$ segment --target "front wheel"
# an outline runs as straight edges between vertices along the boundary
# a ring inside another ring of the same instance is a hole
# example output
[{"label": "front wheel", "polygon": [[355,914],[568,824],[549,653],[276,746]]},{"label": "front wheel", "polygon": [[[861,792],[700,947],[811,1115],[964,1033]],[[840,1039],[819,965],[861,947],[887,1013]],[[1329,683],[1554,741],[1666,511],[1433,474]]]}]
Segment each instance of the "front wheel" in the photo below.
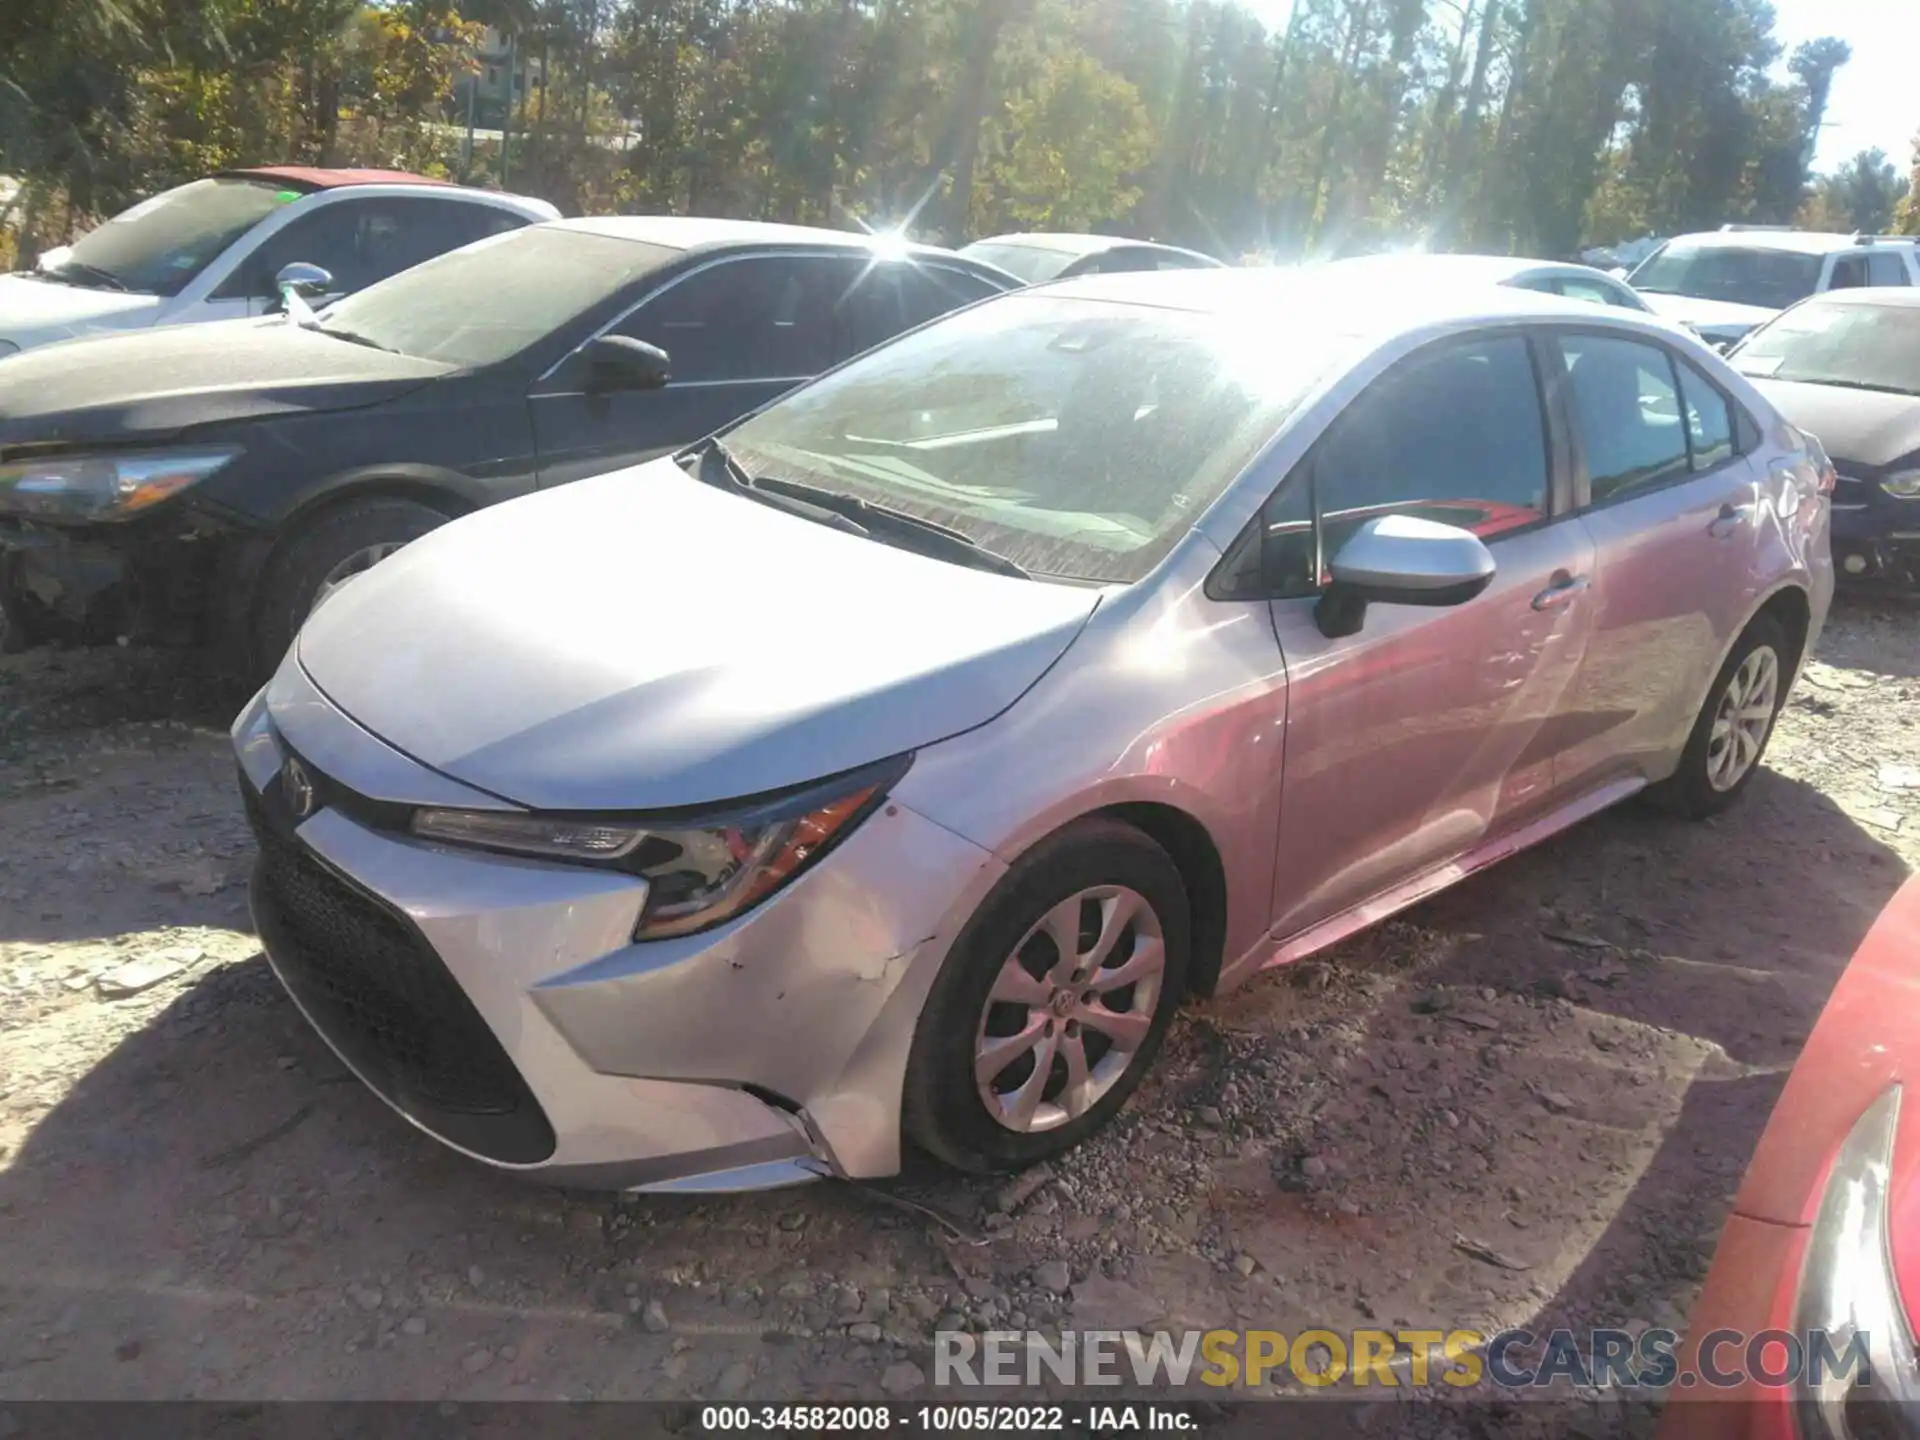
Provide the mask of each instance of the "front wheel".
[{"label": "front wheel", "polygon": [[1762,614],[1748,626],[1715,679],[1686,746],[1677,772],[1659,787],[1655,795],[1682,816],[1701,820],[1725,809],[1741,794],[1758,770],[1786,696],[1792,653],[1785,630],[1773,617]]},{"label": "front wheel", "polygon": [[1100,1128],[1123,1106],[1153,1061],[1184,990],[1190,947],[1187,895],[1178,870],[1164,850],[1139,831],[1114,821],[1090,820],[1071,825],[1021,858],[984,902],[948,956],[917,1027],[907,1078],[904,1123],[909,1137],[932,1155],[964,1171],[983,1172],[1017,1169],[1063,1153]]},{"label": "front wheel", "polygon": [[448,514],[414,501],[392,496],[378,496],[349,502],[324,513],[281,545],[261,579],[252,636],[254,667],[262,680],[278,665],[307,616],[334,591],[351,582],[381,560],[449,521]]}]

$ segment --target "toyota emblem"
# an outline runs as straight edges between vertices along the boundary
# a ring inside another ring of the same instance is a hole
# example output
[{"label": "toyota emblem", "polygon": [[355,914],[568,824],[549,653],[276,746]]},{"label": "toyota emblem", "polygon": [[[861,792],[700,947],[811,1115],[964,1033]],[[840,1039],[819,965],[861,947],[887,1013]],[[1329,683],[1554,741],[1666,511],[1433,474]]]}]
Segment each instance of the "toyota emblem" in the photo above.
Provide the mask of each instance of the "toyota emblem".
[{"label": "toyota emblem", "polygon": [[307,818],[314,810],[316,797],[313,783],[305,769],[296,758],[288,758],[283,770],[283,781],[287,800],[294,816],[299,819]]}]

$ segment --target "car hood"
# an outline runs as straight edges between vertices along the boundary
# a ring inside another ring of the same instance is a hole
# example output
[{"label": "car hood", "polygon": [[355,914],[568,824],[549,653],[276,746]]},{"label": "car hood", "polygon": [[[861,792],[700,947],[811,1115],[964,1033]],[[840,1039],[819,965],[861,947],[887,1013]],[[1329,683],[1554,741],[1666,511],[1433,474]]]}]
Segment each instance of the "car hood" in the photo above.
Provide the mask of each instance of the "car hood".
[{"label": "car hood", "polygon": [[1793,424],[1815,435],[1836,465],[1879,469],[1920,451],[1920,397],[1866,391],[1836,386],[1768,379],[1757,375],[1746,376]]},{"label": "car hood", "polygon": [[8,356],[0,373],[0,450],[18,444],[119,444],[162,440],[194,427],[283,413],[331,411],[364,406],[405,392],[450,371],[448,366],[343,341],[275,319],[214,322],[69,341]]},{"label": "car hood", "polygon": [[1772,309],[1674,294],[1641,292],[1641,296],[1656,313],[1666,318],[1718,333],[1749,330],[1773,318],[1779,312]]},{"label": "car hood", "polygon": [[930,744],[987,722],[1017,700],[1067,649],[1099,602],[1099,590],[986,573],[879,544],[711,487],[665,459],[486,509],[430,534],[337,592],[309,619],[297,642],[298,659],[317,687],[364,728],[440,773],[534,809],[643,811],[700,805],[777,790]]},{"label": "car hood", "polygon": [[77,286],[17,274],[0,276],[0,338],[26,345],[64,337],[99,326],[122,328],[150,324],[166,303],[160,296]]},{"label": "car hood", "polygon": [[1892,1083],[1904,1088],[1893,1167],[1894,1259],[1906,1295],[1920,1299],[1920,995],[1920,877],[1910,879],[1883,910],[1839,980],[1796,1063],[1760,1141],[1735,1202],[1736,1211],[1753,1219],[1791,1226],[1811,1225],[1835,1152],[1872,1102]]}]

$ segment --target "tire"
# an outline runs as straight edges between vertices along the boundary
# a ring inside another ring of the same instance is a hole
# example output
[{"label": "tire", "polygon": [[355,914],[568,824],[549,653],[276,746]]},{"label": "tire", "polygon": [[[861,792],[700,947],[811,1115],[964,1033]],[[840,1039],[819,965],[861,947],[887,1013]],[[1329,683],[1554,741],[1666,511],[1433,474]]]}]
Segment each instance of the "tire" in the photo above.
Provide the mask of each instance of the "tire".
[{"label": "tire", "polygon": [[278,665],[336,569],[379,547],[399,548],[448,522],[450,515],[409,499],[381,496],[352,501],[327,511],[280,543],[261,578],[251,629],[252,669],[263,682]]},{"label": "tire", "polygon": [[[906,1080],[902,1121],[909,1141],[963,1172],[986,1173],[1019,1169],[1063,1153],[1094,1133],[1122,1108],[1151,1065],[1184,992],[1191,947],[1187,894],[1176,866],[1163,849],[1129,825],[1087,819],[1050,837],[1016,862],[968,922],[937,978],[916,1029]],[[1083,896],[1072,942],[1083,960],[1101,957],[1100,927],[1110,927],[1101,968],[1061,993],[1045,977],[1057,971],[1064,954],[1043,924],[1072,899]],[[1002,1039],[1000,1069],[977,1081],[977,1046]],[[1081,1084],[1068,1087],[1070,1046],[1083,1058]],[[1048,1076],[1036,1090],[1032,1083],[1041,1053],[1048,1058]],[[989,1001],[997,983],[1020,995],[1016,1001]],[[1151,971],[1156,928],[1161,962],[1157,977]],[[1026,978],[1002,977],[1017,959]],[[1112,1023],[1080,1019],[1096,1012],[1113,1017]],[[1115,985],[1130,965],[1138,979]],[[982,1085],[994,1092],[996,1110],[990,1110]],[[1022,1099],[1029,1119],[1018,1118]]]},{"label": "tire", "polygon": [[[1684,749],[1677,771],[1654,790],[1655,798],[1673,812],[1689,819],[1705,819],[1726,809],[1743,793],[1759,769],[1793,676],[1794,650],[1783,626],[1770,615],[1760,615],[1752,621],[1736,643],[1714,681]],[[1754,744],[1749,729],[1743,766],[1724,766],[1722,755],[1737,736],[1716,736],[1716,728],[1739,698],[1736,682],[1750,689],[1766,685],[1769,672],[1771,695],[1765,703],[1747,709],[1765,708],[1764,727]]]}]

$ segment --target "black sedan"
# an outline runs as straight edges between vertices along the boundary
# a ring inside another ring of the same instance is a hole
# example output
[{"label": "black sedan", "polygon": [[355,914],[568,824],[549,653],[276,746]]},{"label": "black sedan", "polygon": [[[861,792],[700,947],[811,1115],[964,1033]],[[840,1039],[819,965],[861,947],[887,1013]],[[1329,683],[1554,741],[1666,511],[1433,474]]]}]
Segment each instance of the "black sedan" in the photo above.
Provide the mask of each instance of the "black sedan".
[{"label": "black sedan", "polygon": [[1745,339],[1728,357],[1795,424],[1819,438],[1840,475],[1833,500],[1832,547],[1839,579],[1860,586],[1920,593],[1920,291],[1906,287],[1832,290],[1795,305]]},{"label": "black sedan", "polygon": [[129,638],[221,645],[258,677],[273,668],[305,616],[330,590],[450,518],[491,503],[642,461],[690,442],[853,355],[948,311],[1016,286],[1011,276],[947,252],[832,231],[675,216],[556,221],[493,237],[413,268],[314,314],[292,300],[289,315],[58,344],[0,360],[0,590],[11,640]]}]

